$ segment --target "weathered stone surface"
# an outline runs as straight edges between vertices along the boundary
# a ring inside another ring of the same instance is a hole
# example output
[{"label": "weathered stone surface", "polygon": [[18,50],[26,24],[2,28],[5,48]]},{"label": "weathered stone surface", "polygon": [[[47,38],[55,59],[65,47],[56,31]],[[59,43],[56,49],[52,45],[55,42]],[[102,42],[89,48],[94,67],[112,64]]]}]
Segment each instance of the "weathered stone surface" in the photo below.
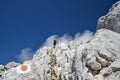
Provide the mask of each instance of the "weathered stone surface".
[{"label": "weathered stone surface", "polygon": [[111,7],[109,11],[107,15],[106,13],[106,15],[99,18],[97,26],[97,29],[105,28],[116,32],[120,33],[120,1],[119,1],[113,5],[112,8]]},{"label": "weathered stone surface", "polygon": [[5,65],[0,65],[0,76],[1,74],[1,73],[5,71],[4,66]]},{"label": "weathered stone surface", "polygon": [[9,63],[5,65],[6,70],[7,69],[10,69],[15,67],[21,64],[19,63],[13,62],[9,62]]},{"label": "weathered stone surface", "polygon": [[104,80],[104,77],[101,75],[96,75],[93,80]]},{"label": "weathered stone surface", "polygon": [[93,80],[94,77],[93,76],[91,73],[86,73],[85,76],[85,80]]},{"label": "weathered stone surface", "polygon": [[[116,74],[119,77],[119,69],[120,67],[116,61],[119,61],[120,57],[119,52],[120,54],[120,45],[120,34],[111,31],[106,29],[101,29],[97,31],[94,38],[88,43],[80,44],[76,46],[68,43],[67,44],[61,43],[67,47],[65,48],[62,47],[61,44],[57,45],[55,49],[54,49],[51,47],[44,47],[38,50],[34,56],[33,60],[27,61],[20,65],[15,65],[12,63],[10,63],[5,67],[10,68],[2,73],[0,79],[1,80],[17,80],[19,77],[19,80],[79,80],[83,79],[92,80],[110,80],[110,77],[114,78],[116,76],[112,74]],[[72,49],[68,47],[68,46],[72,46]],[[72,43],[77,43],[74,41],[72,41]],[[24,66],[28,67],[26,68],[22,67]],[[118,79],[120,78],[116,78],[116,80],[120,80]],[[10,65],[13,64],[12,66]]]},{"label": "weathered stone surface", "polygon": [[97,56],[96,59],[101,65],[101,66],[105,67],[109,65],[107,60],[99,56]]},{"label": "weathered stone surface", "polygon": [[120,71],[120,60],[116,60],[118,61],[114,61],[111,65],[110,67],[111,67],[113,72],[115,72]]}]

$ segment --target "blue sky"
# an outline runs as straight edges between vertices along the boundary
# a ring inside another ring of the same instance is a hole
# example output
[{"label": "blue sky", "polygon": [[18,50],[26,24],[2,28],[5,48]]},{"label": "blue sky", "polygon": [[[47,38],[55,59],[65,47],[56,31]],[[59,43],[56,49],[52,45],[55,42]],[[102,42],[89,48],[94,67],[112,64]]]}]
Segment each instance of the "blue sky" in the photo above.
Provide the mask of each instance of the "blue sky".
[{"label": "blue sky", "polygon": [[34,53],[43,43],[49,36],[56,34],[60,36],[61,36],[65,33],[70,33],[68,34],[73,35],[77,33],[78,32],[82,32],[85,30],[89,30],[93,32],[97,31],[96,30],[96,27],[97,21],[99,17],[105,15],[108,11],[112,4],[116,2],[117,0],[71,0],[0,0],[0,56],[0,64],[5,64],[9,62],[10,61],[19,61],[14,57],[17,55],[22,51],[20,50],[27,48],[31,48]]}]

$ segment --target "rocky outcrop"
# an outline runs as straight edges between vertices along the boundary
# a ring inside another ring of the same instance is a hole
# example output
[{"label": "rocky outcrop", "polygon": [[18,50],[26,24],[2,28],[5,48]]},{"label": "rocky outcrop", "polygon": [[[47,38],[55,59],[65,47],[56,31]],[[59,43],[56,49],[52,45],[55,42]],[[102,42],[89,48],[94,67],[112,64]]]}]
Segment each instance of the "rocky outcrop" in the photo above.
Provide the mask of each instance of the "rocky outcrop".
[{"label": "rocky outcrop", "polygon": [[120,34],[117,33],[106,29],[101,29],[97,31],[93,39],[90,41],[86,43],[82,43],[78,45],[74,45],[78,43],[74,42],[76,41],[72,41],[67,44],[61,43],[63,44],[59,44],[54,50],[52,47],[44,47],[38,50],[34,56],[33,60],[27,61],[26,61],[22,64],[12,68],[6,71],[1,74],[0,80],[43,80],[111,80],[116,79],[114,80],[119,80],[120,72],[120,65],[119,67],[120,59],[120,45],[117,44],[120,44]]},{"label": "rocky outcrop", "polygon": [[9,62],[9,63],[5,65],[6,70],[7,69],[10,69],[15,67],[21,64],[19,63],[13,62]]},{"label": "rocky outcrop", "polygon": [[109,11],[107,15],[106,13],[106,15],[99,18],[98,22],[97,29],[105,28],[116,32],[120,33],[120,1],[119,1],[113,5],[112,8],[111,7]]},{"label": "rocky outcrop", "polygon": [[21,64],[19,63],[13,62],[9,62],[9,63],[4,66],[5,65],[0,65],[0,77],[2,77],[2,73],[3,73],[8,70],[12,68],[14,68],[18,66],[19,65]]},{"label": "rocky outcrop", "polygon": [[[115,29],[112,29],[106,26],[105,29],[102,25],[101,21],[99,20],[98,24],[99,22],[98,28],[99,28],[95,34],[93,39],[85,43],[79,43],[74,40],[69,42],[70,43],[60,43],[55,47],[57,48],[47,47],[46,46],[44,47],[39,49],[34,56],[32,60],[26,61],[22,64],[16,64],[12,66],[10,66],[14,63],[9,63],[9,64],[5,66],[1,65],[0,68],[0,80],[120,80],[120,36],[119,31],[117,31],[116,32],[116,28],[120,28],[113,25],[110,27],[115,28]],[[115,10],[119,4],[119,2],[118,1],[115,9],[115,7],[111,8],[110,12]],[[118,12],[116,10],[116,15]]]}]

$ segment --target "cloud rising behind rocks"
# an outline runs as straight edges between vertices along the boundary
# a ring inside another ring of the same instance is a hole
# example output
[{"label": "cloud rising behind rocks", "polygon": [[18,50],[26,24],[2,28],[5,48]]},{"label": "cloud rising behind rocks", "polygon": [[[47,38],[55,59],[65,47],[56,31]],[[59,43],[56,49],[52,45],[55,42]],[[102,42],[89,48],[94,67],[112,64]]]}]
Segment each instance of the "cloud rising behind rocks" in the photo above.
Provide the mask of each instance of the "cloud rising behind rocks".
[{"label": "cloud rising behind rocks", "polygon": [[[92,39],[94,34],[94,33],[88,30],[86,30],[82,33],[77,33],[73,36],[72,36],[68,34],[64,34],[64,35],[60,37],[57,35],[53,35],[47,38],[46,40],[40,48],[44,47],[45,46],[49,46],[50,47],[51,46],[52,48],[53,44],[53,41],[56,40],[60,43],[65,43],[65,44],[71,41],[76,41],[77,43],[86,42]],[[31,48],[24,48],[26,49],[22,49],[19,55],[18,54],[16,58],[21,62],[25,62],[24,61],[32,59],[32,58],[34,54],[32,53],[34,53]]]}]

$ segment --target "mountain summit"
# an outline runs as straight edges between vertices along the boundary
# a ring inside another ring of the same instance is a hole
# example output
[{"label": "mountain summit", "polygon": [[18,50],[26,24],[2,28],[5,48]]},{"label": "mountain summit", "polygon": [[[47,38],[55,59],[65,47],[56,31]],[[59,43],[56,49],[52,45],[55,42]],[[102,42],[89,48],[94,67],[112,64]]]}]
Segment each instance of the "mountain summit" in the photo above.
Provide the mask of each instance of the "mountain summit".
[{"label": "mountain summit", "polygon": [[108,14],[102,17],[98,20],[98,24],[97,26],[98,30],[96,32],[94,36],[94,38],[87,42],[83,43],[79,43],[73,40],[65,44],[66,43],[59,43],[55,48],[49,47],[44,47],[39,49],[34,56],[32,60],[26,61],[25,62],[21,64],[12,62],[8,63],[6,66],[0,65],[0,80],[120,80],[120,1],[116,2],[109,11]]},{"label": "mountain summit", "polygon": [[98,22],[97,29],[105,28],[116,32],[120,33],[120,1],[117,2],[111,7],[109,11],[106,15],[99,18]]}]

